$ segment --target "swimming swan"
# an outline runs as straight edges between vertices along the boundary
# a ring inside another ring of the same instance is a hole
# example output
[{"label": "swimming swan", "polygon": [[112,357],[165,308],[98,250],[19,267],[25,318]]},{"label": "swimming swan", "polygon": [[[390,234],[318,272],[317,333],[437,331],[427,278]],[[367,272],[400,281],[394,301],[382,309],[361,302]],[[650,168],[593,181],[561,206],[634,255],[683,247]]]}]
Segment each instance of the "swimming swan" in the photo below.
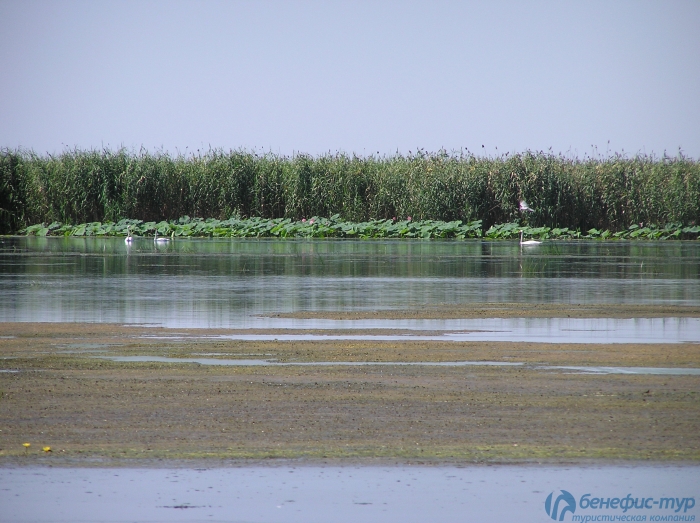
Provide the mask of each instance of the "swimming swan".
[{"label": "swimming swan", "polygon": [[162,243],[169,242],[171,238],[170,238],[166,236],[162,237],[158,237],[158,235],[157,231],[155,232],[154,243]]},{"label": "swimming swan", "polygon": [[523,241],[523,232],[521,229],[520,238],[520,245],[537,245],[542,243],[541,241],[533,240],[529,240]]}]

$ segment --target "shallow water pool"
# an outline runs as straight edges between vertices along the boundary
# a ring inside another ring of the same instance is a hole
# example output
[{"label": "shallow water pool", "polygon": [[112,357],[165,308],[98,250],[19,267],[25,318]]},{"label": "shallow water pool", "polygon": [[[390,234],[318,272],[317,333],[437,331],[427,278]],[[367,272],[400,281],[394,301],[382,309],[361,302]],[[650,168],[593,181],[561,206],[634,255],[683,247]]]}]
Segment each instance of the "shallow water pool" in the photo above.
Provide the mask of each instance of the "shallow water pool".
[{"label": "shallow water pool", "polygon": [[[552,508],[557,505],[556,521],[563,513],[565,521],[572,521],[572,516],[641,517],[700,517],[698,507],[700,467],[696,466],[532,466],[348,466],[300,466],[282,464],[273,467],[185,468],[70,468],[54,467],[0,468],[0,504],[3,522],[139,522],[193,521],[338,523],[379,522],[425,523],[429,521],[495,523],[514,521],[529,523],[552,521]],[[648,508],[622,510],[619,501],[628,498],[647,501]],[[618,499],[615,508],[591,508],[586,499]]]}]

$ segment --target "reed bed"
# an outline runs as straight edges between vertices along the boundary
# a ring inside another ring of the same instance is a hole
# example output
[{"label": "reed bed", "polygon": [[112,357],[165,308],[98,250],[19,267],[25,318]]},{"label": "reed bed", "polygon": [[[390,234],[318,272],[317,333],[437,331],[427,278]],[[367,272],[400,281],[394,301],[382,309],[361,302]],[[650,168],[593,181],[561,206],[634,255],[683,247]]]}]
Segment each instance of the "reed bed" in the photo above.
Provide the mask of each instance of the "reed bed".
[{"label": "reed bed", "polygon": [[[477,227],[485,237],[494,226],[498,230],[526,226],[553,235],[555,230],[586,236],[589,232],[630,235],[637,229],[679,231],[677,238],[700,222],[700,162],[684,157],[621,156],[579,159],[539,152],[481,158],[467,152],[418,152],[408,155],[362,157],[340,153],[312,157],[300,154],[291,157],[237,150],[228,152],[213,150],[192,156],[175,156],[145,152],[68,150],[59,155],[39,155],[28,150],[0,150],[0,233],[15,233],[37,223],[36,232],[53,233],[68,224],[81,224],[86,232],[92,224],[121,224],[127,218],[143,224],[206,223],[206,219],[180,223],[188,216],[231,222],[254,218],[272,225],[270,231],[288,219],[282,230],[311,217],[325,217],[337,237],[347,224],[384,224],[379,229],[390,229],[397,223],[412,222],[409,233],[421,237],[411,227],[434,225],[442,235],[444,228]],[[535,211],[523,217],[518,209],[519,199],[525,199]],[[446,232],[457,238],[462,232]],[[245,230],[235,225],[230,230]]]}]

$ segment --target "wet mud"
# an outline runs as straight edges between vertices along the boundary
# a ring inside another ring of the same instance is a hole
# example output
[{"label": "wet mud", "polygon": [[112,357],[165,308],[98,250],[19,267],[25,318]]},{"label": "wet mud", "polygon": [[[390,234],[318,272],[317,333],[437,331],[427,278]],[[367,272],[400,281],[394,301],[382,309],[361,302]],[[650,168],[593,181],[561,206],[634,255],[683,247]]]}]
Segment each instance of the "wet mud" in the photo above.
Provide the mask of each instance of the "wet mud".
[{"label": "wet mud", "polygon": [[442,304],[421,306],[414,309],[358,311],[302,311],[291,313],[278,313],[270,316],[280,318],[348,320],[367,319],[465,319],[498,318],[606,318],[616,319],[680,317],[700,317],[700,307],[671,305],[587,304],[555,304],[491,303],[479,303],[477,304]]},{"label": "wet mud", "polygon": [[[201,338],[202,331],[102,324],[0,323],[0,412],[0,462],[54,463],[130,462],[134,460],[252,460],[289,459],[370,462],[386,460],[404,463],[543,462],[579,462],[589,460],[700,461],[700,376],[582,374],[561,369],[539,370],[537,365],[673,367],[700,368],[700,344],[549,344],[498,342],[250,341]],[[127,356],[148,355],[175,358],[273,359],[282,362],[360,362],[477,361],[524,362],[523,366],[275,366],[271,367],[199,365],[195,363],[115,362],[97,356]],[[227,330],[207,330],[206,334],[227,334]]]}]

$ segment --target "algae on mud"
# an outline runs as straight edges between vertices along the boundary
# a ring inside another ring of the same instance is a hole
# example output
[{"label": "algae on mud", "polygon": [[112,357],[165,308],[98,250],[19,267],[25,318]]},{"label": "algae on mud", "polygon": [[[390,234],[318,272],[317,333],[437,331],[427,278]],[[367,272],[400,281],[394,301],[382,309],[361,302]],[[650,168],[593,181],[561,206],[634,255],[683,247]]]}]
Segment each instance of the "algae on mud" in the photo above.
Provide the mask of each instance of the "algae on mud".
[{"label": "algae on mud", "polygon": [[[147,354],[176,357],[217,354],[299,361],[450,361],[461,360],[522,361],[537,364],[657,366],[700,366],[699,344],[651,345],[614,344],[593,346],[584,344],[373,342],[252,342],[192,339],[143,339],[143,333],[155,330],[115,325],[0,323],[0,350],[4,369],[18,371],[0,374],[0,461],[45,462],[91,458],[114,460],[147,459],[243,459],[302,458],[309,460],[432,462],[508,462],[606,460],[700,460],[700,379],[696,376],[647,376],[574,374],[521,367],[213,367],[191,364],[110,362],[93,356]],[[39,451],[24,451],[23,441],[52,446],[51,456]],[[183,332],[156,329],[162,334]]]}]

